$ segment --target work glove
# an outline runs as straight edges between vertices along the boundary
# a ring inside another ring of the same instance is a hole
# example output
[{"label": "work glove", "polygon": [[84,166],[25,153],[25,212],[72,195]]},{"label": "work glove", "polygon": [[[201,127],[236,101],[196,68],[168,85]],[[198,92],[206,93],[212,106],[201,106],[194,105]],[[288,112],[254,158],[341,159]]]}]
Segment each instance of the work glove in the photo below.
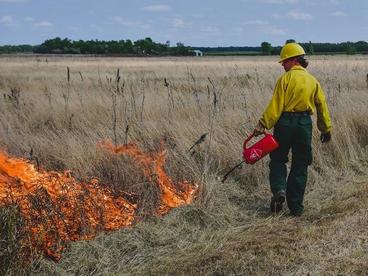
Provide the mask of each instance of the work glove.
[{"label": "work glove", "polygon": [[258,136],[264,133],[265,129],[265,128],[259,121],[257,125],[256,125],[254,130],[253,133],[254,136]]},{"label": "work glove", "polygon": [[325,133],[321,133],[320,137],[320,141],[323,143],[326,143],[330,141],[331,139],[331,133],[329,132]]}]

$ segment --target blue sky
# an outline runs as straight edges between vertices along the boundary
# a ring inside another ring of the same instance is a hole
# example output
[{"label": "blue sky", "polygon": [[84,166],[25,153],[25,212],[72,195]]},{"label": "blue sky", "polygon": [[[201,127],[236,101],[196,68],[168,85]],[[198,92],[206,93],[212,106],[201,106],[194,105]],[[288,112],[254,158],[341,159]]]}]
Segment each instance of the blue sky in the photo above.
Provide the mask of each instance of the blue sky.
[{"label": "blue sky", "polygon": [[46,39],[58,36],[62,38],[68,37],[73,40],[86,39],[112,40],[129,39],[134,40],[150,37],[156,42],[164,43],[168,40],[173,44],[180,42],[192,46],[259,46],[264,40],[274,45],[283,45],[286,39],[292,38],[300,42],[335,42],[368,40],[368,0],[362,0],[212,0],[161,1],[141,0],[132,1],[120,0],[0,0],[0,45],[13,44],[40,44]]}]

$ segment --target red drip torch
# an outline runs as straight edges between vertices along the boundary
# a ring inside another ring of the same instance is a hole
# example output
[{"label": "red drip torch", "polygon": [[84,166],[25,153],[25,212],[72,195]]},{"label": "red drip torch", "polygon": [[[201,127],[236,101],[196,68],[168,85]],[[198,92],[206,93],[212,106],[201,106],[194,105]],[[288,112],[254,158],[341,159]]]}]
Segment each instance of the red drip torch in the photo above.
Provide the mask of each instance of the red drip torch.
[{"label": "red drip torch", "polygon": [[242,165],[244,162],[248,164],[253,164],[277,148],[278,148],[279,145],[273,136],[273,135],[265,131],[264,132],[263,131],[264,137],[248,148],[247,145],[254,136],[254,134],[252,134],[244,141],[243,146],[243,161],[238,164],[235,166],[222,177],[224,178],[220,181],[224,183],[229,174]]},{"label": "red drip torch", "polygon": [[244,141],[243,146],[243,155],[244,161],[248,164],[253,164],[262,158],[266,155],[274,150],[279,146],[272,134],[265,132],[263,133],[266,136],[264,137],[250,147],[247,148],[247,144],[254,136],[254,134],[251,135]]}]

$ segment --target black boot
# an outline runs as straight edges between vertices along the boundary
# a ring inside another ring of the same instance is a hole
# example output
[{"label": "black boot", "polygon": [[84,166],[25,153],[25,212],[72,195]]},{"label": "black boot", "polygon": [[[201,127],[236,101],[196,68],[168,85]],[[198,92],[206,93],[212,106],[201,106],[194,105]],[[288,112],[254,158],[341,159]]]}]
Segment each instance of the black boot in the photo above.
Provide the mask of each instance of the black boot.
[{"label": "black boot", "polygon": [[282,191],[277,192],[271,199],[270,209],[272,213],[277,213],[281,212],[283,207],[283,203],[284,203],[286,198],[286,194],[284,190],[280,190]]}]

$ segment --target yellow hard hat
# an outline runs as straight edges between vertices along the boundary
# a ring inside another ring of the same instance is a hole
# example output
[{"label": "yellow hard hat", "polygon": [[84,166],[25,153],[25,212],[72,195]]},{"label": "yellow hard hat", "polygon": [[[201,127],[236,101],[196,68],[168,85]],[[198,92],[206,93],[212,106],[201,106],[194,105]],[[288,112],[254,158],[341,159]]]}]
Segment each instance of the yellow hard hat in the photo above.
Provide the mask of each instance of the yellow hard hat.
[{"label": "yellow hard hat", "polygon": [[288,43],[284,45],[280,53],[280,59],[279,61],[280,63],[289,58],[298,56],[303,55],[305,55],[305,52],[301,45],[300,45],[297,43]]}]

